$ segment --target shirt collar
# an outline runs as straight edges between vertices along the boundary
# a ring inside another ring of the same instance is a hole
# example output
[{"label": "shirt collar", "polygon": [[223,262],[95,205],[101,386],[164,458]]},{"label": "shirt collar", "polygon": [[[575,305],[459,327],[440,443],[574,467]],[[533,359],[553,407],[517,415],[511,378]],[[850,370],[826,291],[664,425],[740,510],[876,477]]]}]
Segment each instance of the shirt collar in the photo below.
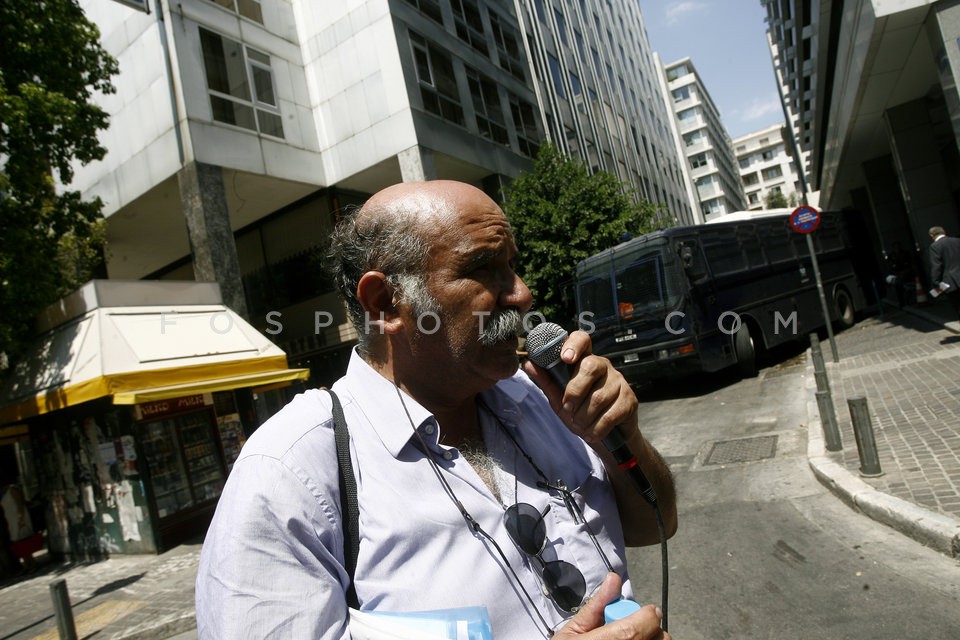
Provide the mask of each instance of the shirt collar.
[{"label": "shirt collar", "polygon": [[[418,429],[429,423],[437,425],[433,415],[402,390],[403,402],[399,398],[395,384],[379,373],[365,361],[354,348],[343,381],[346,385],[353,402],[352,410],[362,413],[387,450],[395,457],[399,456],[400,452],[415,435],[410,425],[411,420]],[[436,429],[432,437],[436,442]],[[428,434],[423,434],[425,438],[431,438]]]},{"label": "shirt collar", "polygon": [[[346,385],[354,406],[349,409],[362,413],[387,450],[396,458],[415,435],[410,425],[411,421],[430,444],[436,445],[438,438],[437,423],[433,414],[401,389],[403,403],[398,396],[396,386],[367,363],[354,348],[342,383]],[[521,421],[520,404],[529,393],[531,384],[522,371],[518,371],[510,378],[500,381],[493,387],[481,393],[481,398],[504,424],[514,427]],[[432,434],[425,433],[424,428],[429,424],[434,427]]]}]

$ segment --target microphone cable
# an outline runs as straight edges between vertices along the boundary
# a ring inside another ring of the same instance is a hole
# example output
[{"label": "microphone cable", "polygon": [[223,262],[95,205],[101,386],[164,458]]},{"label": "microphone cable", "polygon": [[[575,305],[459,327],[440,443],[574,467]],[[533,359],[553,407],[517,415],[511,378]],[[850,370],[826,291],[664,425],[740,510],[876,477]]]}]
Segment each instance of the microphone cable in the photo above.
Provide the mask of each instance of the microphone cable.
[{"label": "microphone cable", "polygon": [[668,562],[667,539],[664,520],[655,491],[640,468],[637,458],[629,449],[621,433],[615,428],[603,441],[604,445],[612,454],[619,468],[629,479],[630,483],[651,507],[655,515],[658,529],[661,551],[661,608],[663,615],[661,622],[661,628],[666,631],[668,627],[669,568]]}]

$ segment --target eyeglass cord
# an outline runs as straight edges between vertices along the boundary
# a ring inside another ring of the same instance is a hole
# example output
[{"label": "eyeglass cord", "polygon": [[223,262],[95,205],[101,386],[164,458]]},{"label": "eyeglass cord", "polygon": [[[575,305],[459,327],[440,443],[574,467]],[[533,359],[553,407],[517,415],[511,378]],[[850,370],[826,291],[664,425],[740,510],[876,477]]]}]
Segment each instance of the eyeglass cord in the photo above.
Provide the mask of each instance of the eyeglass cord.
[{"label": "eyeglass cord", "polygon": [[[480,399],[479,405],[495,419],[501,430],[512,440],[518,451],[525,457],[541,479],[537,486],[549,488],[560,492],[568,509],[576,509],[577,515],[573,516],[575,520],[579,519],[586,527],[591,539],[610,571],[614,571],[612,566],[599,544],[596,537],[569,491],[562,482],[558,481],[559,486],[551,485],[544,474],[529,455],[521,446],[511,431],[507,428],[496,414]],[[661,627],[664,631],[668,630],[669,569],[665,525],[659,505],[654,496],[653,501],[647,500],[654,511],[657,523],[661,550],[661,610],[663,614],[661,621]]]},{"label": "eyeglass cord", "polygon": [[553,629],[543,616],[533,599],[526,589],[504,552],[494,538],[482,528],[478,522],[472,517],[454,493],[452,488],[443,476],[439,466],[431,453],[427,444],[414,423],[402,396],[399,386],[395,382],[395,388],[402,407],[415,434],[419,441],[435,475],[469,527],[476,535],[481,537],[492,545],[511,574],[545,629],[546,637],[550,639],[554,634]]},{"label": "eyeglass cord", "polygon": [[479,404],[495,421],[500,429],[512,442],[516,448],[536,472],[540,479],[537,483],[537,487],[555,490],[561,495],[565,505],[576,523],[583,524],[587,531],[591,540],[609,572],[615,572],[611,563],[597,540],[596,536],[569,490],[561,479],[555,484],[551,484],[546,475],[523,448],[512,432],[505,426],[499,417],[480,399]]}]

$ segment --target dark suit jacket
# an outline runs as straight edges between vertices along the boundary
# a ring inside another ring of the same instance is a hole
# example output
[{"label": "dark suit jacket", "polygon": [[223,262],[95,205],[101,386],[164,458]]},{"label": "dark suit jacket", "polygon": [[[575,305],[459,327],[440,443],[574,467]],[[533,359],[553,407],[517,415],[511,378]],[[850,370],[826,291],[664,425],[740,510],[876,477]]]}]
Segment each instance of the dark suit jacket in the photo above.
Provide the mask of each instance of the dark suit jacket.
[{"label": "dark suit jacket", "polygon": [[931,276],[934,286],[941,282],[946,282],[951,286],[950,293],[960,293],[960,238],[950,237],[942,237],[930,245],[929,252],[931,271]]}]

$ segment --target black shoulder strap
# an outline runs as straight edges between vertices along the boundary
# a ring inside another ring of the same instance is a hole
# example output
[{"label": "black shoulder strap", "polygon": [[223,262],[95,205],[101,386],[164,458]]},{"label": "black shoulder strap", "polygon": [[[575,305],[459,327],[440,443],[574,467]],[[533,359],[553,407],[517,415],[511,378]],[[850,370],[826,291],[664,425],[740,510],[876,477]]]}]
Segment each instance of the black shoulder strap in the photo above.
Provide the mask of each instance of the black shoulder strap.
[{"label": "black shoulder strap", "polygon": [[333,391],[328,388],[332,401],[335,439],[338,459],[340,498],[344,537],[344,555],[346,568],[351,580],[346,593],[348,606],[359,610],[359,601],[356,593],[354,576],[359,548],[359,512],[357,487],[351,460],[348,429],[339,399]]}]

